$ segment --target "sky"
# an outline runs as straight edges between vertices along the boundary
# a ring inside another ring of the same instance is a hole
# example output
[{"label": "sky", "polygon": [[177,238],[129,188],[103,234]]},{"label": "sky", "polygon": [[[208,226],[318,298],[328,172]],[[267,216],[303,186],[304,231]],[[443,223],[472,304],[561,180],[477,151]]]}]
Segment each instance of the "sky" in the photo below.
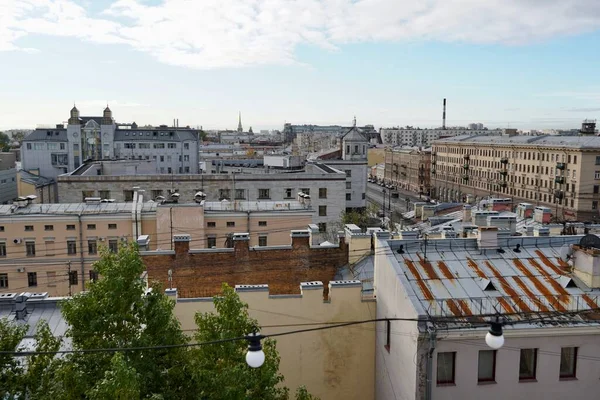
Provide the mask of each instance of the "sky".
[{"label": "sky", "polygon": [[447,126],[481,122],[487,126],[524,129],[577,128],[583,119],[600,117],[600,0],[133,0],[0,0],[0,129],[25,128],[66,122],[74,102],[82,115],[100,115],[107,103],[118,123],[169,124],[178,117],[180,126],[201,126],[205,129],[236,129],[239,111],[245,129],[282,129],[284,122],[350,125],[355,115],[359,125],[441,127],[442,99],[447,98]]}]

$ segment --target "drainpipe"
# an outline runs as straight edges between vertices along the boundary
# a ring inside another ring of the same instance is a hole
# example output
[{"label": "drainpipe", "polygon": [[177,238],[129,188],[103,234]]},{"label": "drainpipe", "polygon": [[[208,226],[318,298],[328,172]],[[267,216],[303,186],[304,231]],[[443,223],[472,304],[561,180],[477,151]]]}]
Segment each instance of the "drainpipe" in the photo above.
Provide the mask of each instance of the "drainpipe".
[{"label": "drainpipe", "polygon": [[434,329],[429,332],[429,347],[427,359],[426,374],[426,400],[432,400],[432,393],[433,371],[432,373],[433,365],[433,354],[435,350],[436,342],[436,333]]},{"label": "drainpipe", "polygon": [[80,259],[81,277],[81,281],[82,291],[86,290],[85,289],[85,270],[84,255],[83,238],[82,219],[81,217],[82,213],[81,211],[78,215],[79,234],[79,238],[80,246],[79,244]]}]

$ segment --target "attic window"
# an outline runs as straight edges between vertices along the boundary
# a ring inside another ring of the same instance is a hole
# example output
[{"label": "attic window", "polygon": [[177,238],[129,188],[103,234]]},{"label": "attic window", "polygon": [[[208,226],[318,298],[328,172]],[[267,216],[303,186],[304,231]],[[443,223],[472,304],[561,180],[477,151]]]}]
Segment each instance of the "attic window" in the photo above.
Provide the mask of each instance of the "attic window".
[{"label": "attic window", "polygon": [[565,287],[568,288],[577,288],[577,286],[573,280],[574,279],[569,279],[568,282],[567,282]]}]

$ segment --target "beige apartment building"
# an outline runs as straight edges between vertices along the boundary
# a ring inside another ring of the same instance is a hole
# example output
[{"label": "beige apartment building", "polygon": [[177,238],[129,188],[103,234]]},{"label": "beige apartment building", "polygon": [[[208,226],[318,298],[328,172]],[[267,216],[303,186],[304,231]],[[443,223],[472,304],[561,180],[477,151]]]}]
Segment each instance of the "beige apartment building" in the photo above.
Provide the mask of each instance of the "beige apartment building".
[{"label": "beige apartment building", "polygon": [[552,208],[554,220],[598,221],[599,217],[600,187],[600,137],[587,135],[575,136],[498,136],[476,135],[474,136],[461,136],[437,140],[433,146],[431,168],[432,196],[444,201],[476,201],[489,195],[512,198],[514,206],[523,201]]},{"label": "beige apartment building", "polygon": [[424,149],[417,147],[403,147],[401,148],[387,148],[385,152],[385,164],[384,181],[400,188],[428,195],[430,188],[431,148]]},{"label": "beige apartment building", "polygon": [[97,276],[92,264],[98,259],[101,245],[115,252],[120,244],[135,239],[144,250],[171,249],[173,234],[184,232],[200,239],[193,243],[194,248],[226,247],[229,234],[236,232],[249,232],[251,246],[276,246],[289,244],[291,229],[305,229],[312,221],[313,211],[297,202],[254,202],[244,207],[220,202],[206,202],[185,205],[171,204],[161,204],[151,201],[144,201],[143,192],[134,192],[134,201],[129,203],[113,203],[90,199],[85,203],[63,204],[35,204],[35,196],[21,200],[16,204],[0,206],[0,293],[27,291],[46,292],[51,296],[64,296],[84,290],[87,281]]}]

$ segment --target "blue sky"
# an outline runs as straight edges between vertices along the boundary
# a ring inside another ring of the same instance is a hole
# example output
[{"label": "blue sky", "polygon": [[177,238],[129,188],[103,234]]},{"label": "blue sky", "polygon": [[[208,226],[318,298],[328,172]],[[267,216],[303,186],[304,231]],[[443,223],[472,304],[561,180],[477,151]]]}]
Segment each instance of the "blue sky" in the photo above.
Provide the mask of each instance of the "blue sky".
[{"label": "blue sky", "polygon": [[593,0],[484,0],[424,0],[420,2],[397,0],[204,0],[195,2],[184,0],[152,1],[0,0],[0,75],[2,79],[0,130],[64,122],[74,101],[83,115],[98,115],[108,101],[118,122],[167,123],[178,117],[181,125],[201,125],[205,128],[236,128],[238,111],[242,111],[243,124],[258,129],[281,128],[284,123],[350,124],[355,114],[359,124],[380,126],[411,125],[430,127],[441,125],[441,99],[448,98],[448,126],[480,121],[490,127],[543,128],[577,128],[582,119],[600,117],[600,2]]}]

